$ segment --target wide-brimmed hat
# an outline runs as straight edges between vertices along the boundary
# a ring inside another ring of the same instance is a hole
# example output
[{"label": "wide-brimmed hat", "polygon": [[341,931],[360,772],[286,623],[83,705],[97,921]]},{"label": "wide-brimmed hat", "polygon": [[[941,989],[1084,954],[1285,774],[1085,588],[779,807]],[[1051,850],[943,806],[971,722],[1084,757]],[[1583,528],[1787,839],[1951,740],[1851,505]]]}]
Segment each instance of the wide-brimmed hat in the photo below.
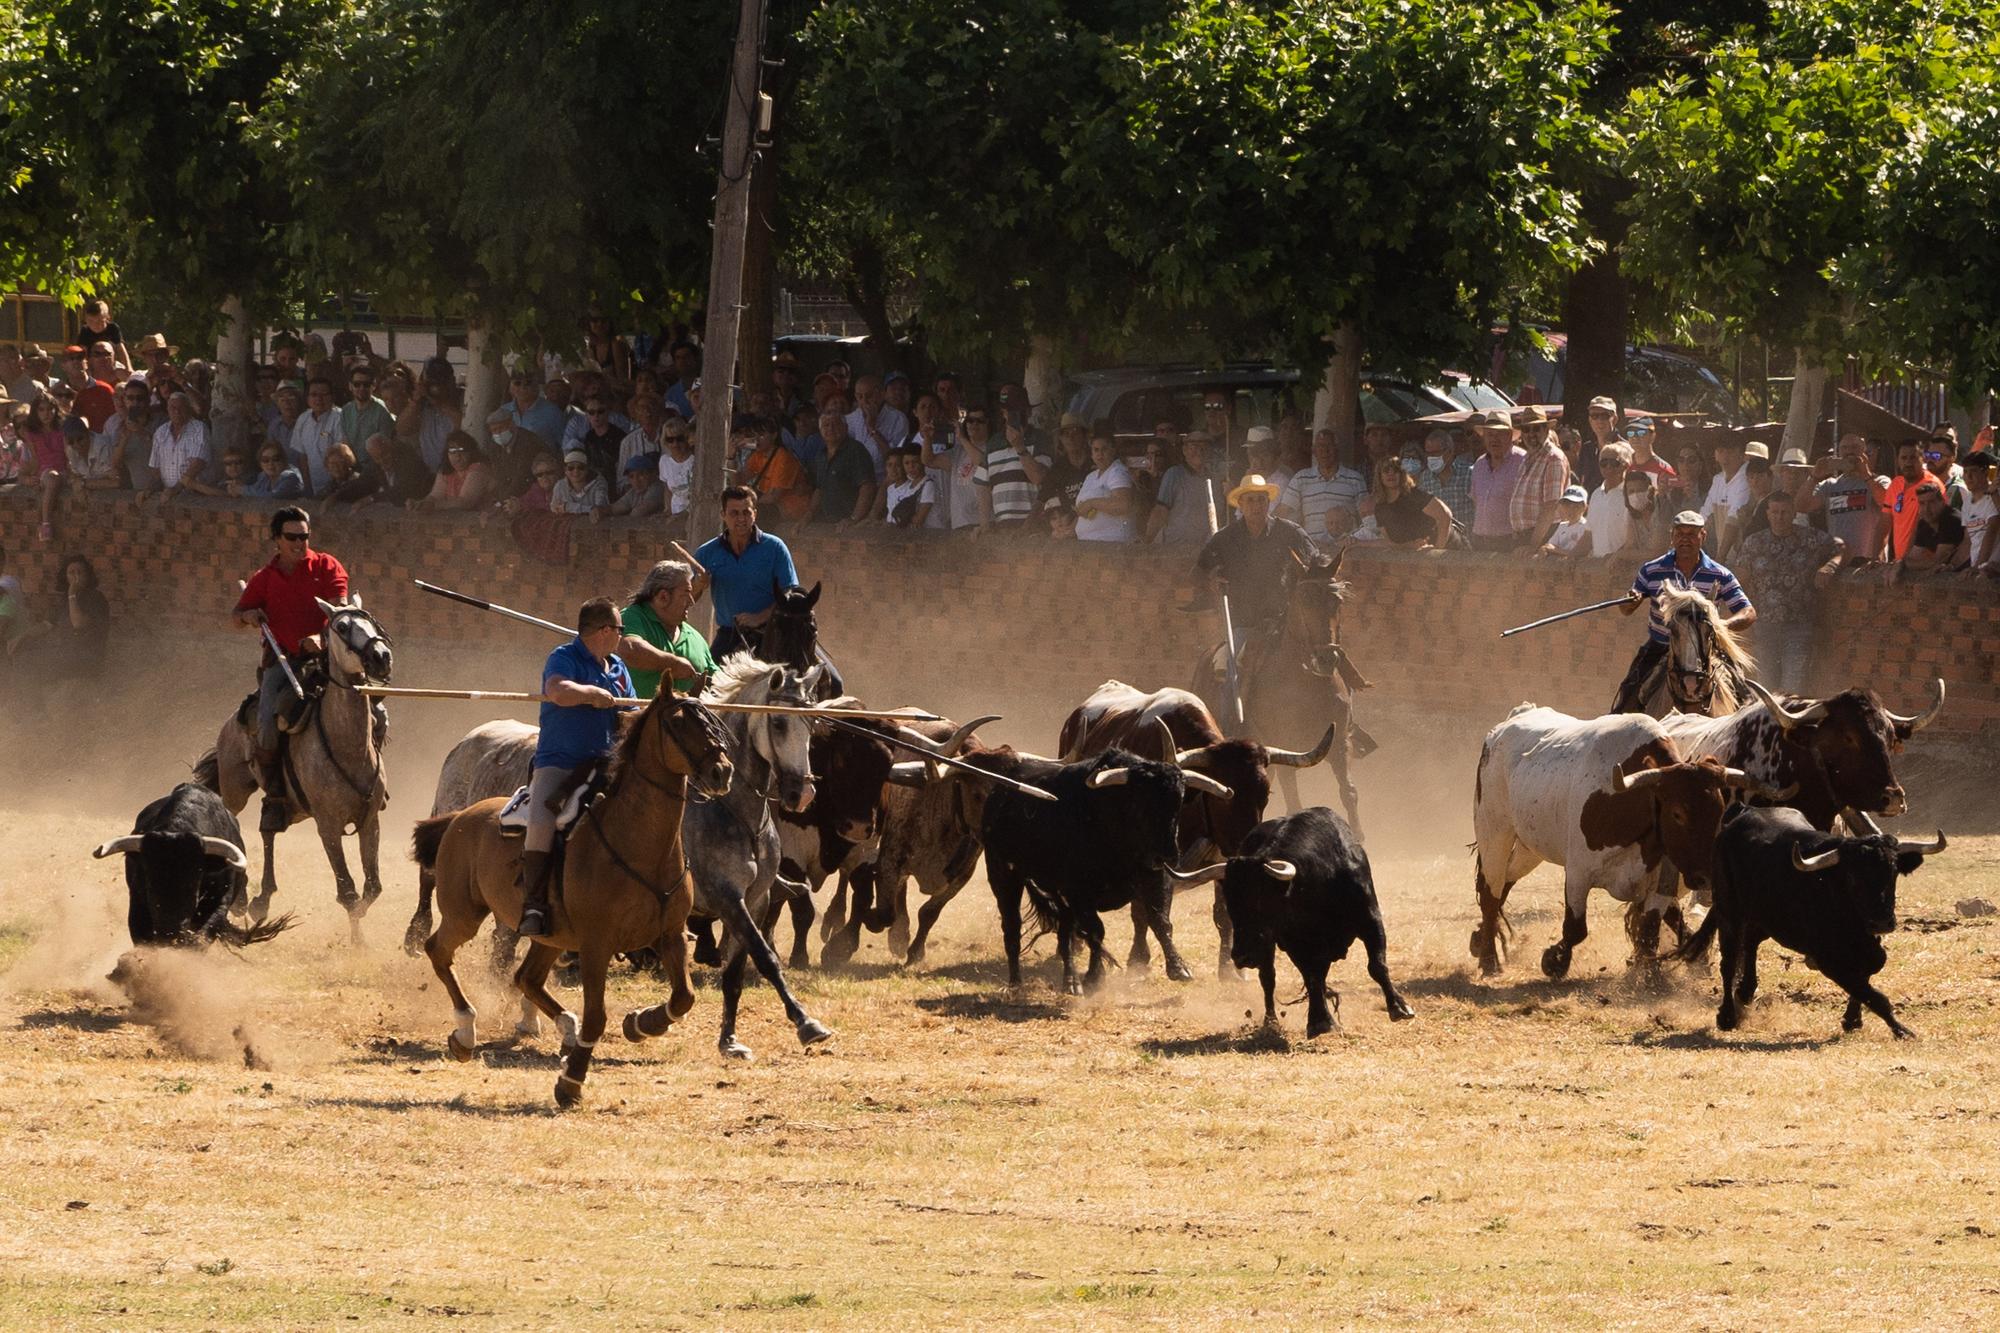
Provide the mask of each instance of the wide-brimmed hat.
[{"label": "wide-brimmed hat", "polygon": [[1769,449],[1767,445],[1760,441],[1753,440],[1748,442],[1743,446],[1747,458],[1754,458],[1769,461]]},{"label": "wide-brimmed hat", "polygon": [[163,334],[155,332],[144,336],[133,347],[133,352],[142,353],[157,350],[165,351],[169,356],[178,354],[178,347],[168,343]]},{"label": "wide-brimmed hat", "polygon": [[1520,426],[1543,424],[1549,424],[1550,419],[1540,406],[1530,405],[1516,412],[1513,423]]},{"label": "wide-brimmed hat", "polygon": [[1680,527],[1706,528],[1706,520],[1699,511],[1691,510],[1685,510],[1674,515],[1671,526]]},{"label": "wide-brimmed hat", "polygon": [[1280,487],[1266,479],[1262,474],[1251,473],[1245,475],[1242,479],[1228,494],[1227,503],[1233,507],[1239,507],[1241,498],[1250,493],[1261,493],[1270,501],[1275,503],[1280,493]]},{"label": "wide-brimmed hat", "polygon": [[1779,462],[1781,466],[1810,466],[1805,450],[1796,447],[1782,450]]},{"label": "wide-brimmed hat", "polygon": [[1059,430],[1067,430],[1071,429],[1088,430],[1088,424],[1083,417],[1074,413],[1065,412],[1061,415],[1059,423]]},{"label": "wide-brimmed hat", "polygon": [[1275,432],[1271,427],[1260,425],[1250,427],[1246,433],[1245,439],[1247,445],[1252,445],[1275,442]]},{"label": "wide-brimmed hat", "polygon": [[1516,422],[1506,411],[1495,409],[1477,415],[1472,418],[1470,424],[1483,429],[1498,429],[1513,430]]}]

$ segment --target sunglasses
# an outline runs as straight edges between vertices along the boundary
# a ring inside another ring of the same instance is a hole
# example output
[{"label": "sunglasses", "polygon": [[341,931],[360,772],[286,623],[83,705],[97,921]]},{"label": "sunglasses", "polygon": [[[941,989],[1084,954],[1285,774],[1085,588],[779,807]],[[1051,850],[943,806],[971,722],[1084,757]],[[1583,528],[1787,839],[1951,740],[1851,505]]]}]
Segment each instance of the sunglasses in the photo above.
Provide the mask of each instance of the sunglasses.
[{"label": "sunglasses", "polygon": [[558,474],[555,470],[545,469],[536,469],[533,474],[537,479],[550,479],[555,478]]},{"label": "sunglasses", "polygon": [[298,532],[288,531],[283,531],[280,535],[284,540],[291,541],[298,541],[302,542],[308,540],[310,535],[309,531],[302,531]]}]

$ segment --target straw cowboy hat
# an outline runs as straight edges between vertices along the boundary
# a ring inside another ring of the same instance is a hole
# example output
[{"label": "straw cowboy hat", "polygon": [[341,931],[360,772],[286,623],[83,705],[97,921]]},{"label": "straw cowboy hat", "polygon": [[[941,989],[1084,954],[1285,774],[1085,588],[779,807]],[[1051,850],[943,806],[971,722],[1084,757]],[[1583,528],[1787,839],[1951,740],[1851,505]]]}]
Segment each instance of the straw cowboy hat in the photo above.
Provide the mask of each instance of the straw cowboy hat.
[{"label": "straw cowboy hat", "polygon": [[1240,507],[1240,499],[1247,494],[1262,493],[1270,502],[1275,503],[1280,493],[1280,488],[1260,474],[1252,473],[1245,475],[1236,487],[1228,493],[1227,502],[1231,507]]},{"label": "straw cowboy hat", "polygon": [[163,334],[156,332],[144,336],[133,348],[133,352],[142,353],[157,350],[163,351],[172,356],[178,354],[178,347],[168,344]]}]

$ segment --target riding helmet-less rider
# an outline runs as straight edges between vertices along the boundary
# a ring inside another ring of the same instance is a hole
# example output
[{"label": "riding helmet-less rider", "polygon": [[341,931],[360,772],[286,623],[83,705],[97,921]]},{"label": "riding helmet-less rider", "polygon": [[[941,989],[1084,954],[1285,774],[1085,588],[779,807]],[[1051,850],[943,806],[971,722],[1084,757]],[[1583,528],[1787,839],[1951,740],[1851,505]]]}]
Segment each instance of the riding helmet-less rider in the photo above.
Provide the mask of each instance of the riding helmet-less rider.
[{"label": "riding helmet-less rider", "polygon": [[1646,681],[1668,652],[1669,636],[1657,597],[1665,585],[1699,591],[1723,609],[1727,616],[1723,625],[1735,633],[1746,629],[1756,621],[1757,612],[1733,572],[1704,553],[1705,520],[1699,512],[1688,510],[1674,516],[1671,531],[1672,550],[1641,565],[1620,614],[1630,616],[1642,603],[1650,606],[1648,636],[1635,655],[1612,707],[1612,712],[1642,712]]},{"label": "riding helmet-less rider", "polygon": [[[337,604],[347,600],[348,576],[340,562],[330,554],[310,548],[311,521],[303,508],[288,505],[271,516],[270,530],[275,550],[272,559],[249,579],[234,609],[235,623],[248,627],[267,625],[287,659],[298,661],[319,653],[328,619],[319,601]],[[256,759],[263,798],[259,831],[282,832],[290,823],[287,787],[279,762],[278,718],[293,693],[285,668],[266,643],[260,668],[257,714]]]}]

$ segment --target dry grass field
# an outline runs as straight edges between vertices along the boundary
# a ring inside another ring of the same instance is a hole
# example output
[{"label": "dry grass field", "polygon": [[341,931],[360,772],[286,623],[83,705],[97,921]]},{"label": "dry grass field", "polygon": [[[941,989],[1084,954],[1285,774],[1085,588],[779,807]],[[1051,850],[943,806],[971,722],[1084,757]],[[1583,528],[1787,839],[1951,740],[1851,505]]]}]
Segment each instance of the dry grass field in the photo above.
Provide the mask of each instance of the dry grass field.
[{"label": "dry grass field", "polygon": [[[1258,1034],[1255,984],[1218,984],[1205,889],[1180,899],[1179,935],[1201,978],[1188,986],[1122,972],[1092,1001],[1060,998],[1046,940],[1025,996],[1006,993],[991,899],[977,879],[946,915],[928,965],[905,973],[871,939],[849,972],[798,975],[802,1000],[839,1035],[802,1053],[765,987],[745,997],[746,1068],[717,1060],[713,989],[665,1040],[633,1048],[606,1034],[582,1110],[553,1112],[554,1039],[512,1040],[513,1004],[468,949],[484,1048],[471,1065],[444,1057],[449,1010],[427,965],[397,948],[415,881],[402,847],[445,747],[477,714],[398,712],[387,896],[366,922],[371,948],[350,948],[315,841],[299,830],[281,842],[282,903],[303,913],[301,928],[238,959],[220,951],[157,963],[158,1011],[143,1016],[104,978],[123,947],[120,868],[86,854],[176,778],[228,701],[205,693],[137,739],[10,734],[0,819],[0,1327],[351,1327],[455,1316],[467,1327],[851,1327],[1057,1324],[1783,1328],[1988,1326],[2000,1304],[1999,917],[1961,917],[1959,899],[2000,896],[1991,819],[1907,882],[1883,986],[1922,1041],[1894,1043],[1877,1022],[1843,1039],[1837,988],[1766,947],[1765,993],[1740,1034],[1714,1033],[1712,975],[1647,988],[1628,974],[1617,916],[1601,898],[1569,982],[1545,984],[1534,961],[1558,928],[1559,880],[1545,869],[1516,891],[1514,959],[1496,983],[1468,975],[1465,941],[1474,915],[1465,833],[1479,721],[1403,739],[1360,771],[1396,974],[1419,1017],[1392,1026],[1354,956],[1337,970],[1346,1032],[1306,1043],[1302,1004],[1285,1012],[1289,1044]],[[657,996],[650,979],[620,975],[612,1014]],[[1030,743],[1052,728],[1039,718],[1001,735]],[[268,1068],[245,1068],[244,1039]]]}]

